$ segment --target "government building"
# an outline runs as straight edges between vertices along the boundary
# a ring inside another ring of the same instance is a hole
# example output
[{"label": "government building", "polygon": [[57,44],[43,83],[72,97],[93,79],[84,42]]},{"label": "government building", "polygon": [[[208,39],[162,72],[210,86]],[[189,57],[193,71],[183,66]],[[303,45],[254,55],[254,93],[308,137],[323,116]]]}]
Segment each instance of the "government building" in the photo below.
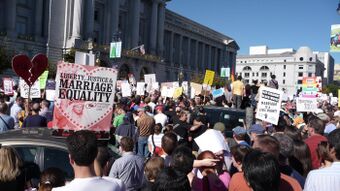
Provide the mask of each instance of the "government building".
[{"label": "government building", "polygon": [[266,46],[251,46],[249,49],[249,55],[241,55],[237,56],[236,67],[236,75],[239,75],[243,77],[245,83],[252,84],[253,79],[263,83],[269,82],[271,79],[271,75],[275,75],[279,85],[279,89],[285,89],[289,95],[294,95],[302,85],[303,77],[321,77],[323,86],[333,82],[334,64],[334,58],[327,52],[314,52],[308,47],[300,47],[297,51],[292,48],[278,49],[270,49]]},{"label": "government building", "polygon": [[[0,28],[0,42],[10,54],[26,54],[31,57],[38,53],[43,53],[48,56],[50,64],[55,64],[59,61],[73,56],[71,51],[92,52],[97,56],[97,65],[108,67],[116,67],[119,71],[119,79],[126,79],[129,74],[133,74],[137,80],[143,80],[145,74],[155,73],[158,82],[177,80],[181,75],[184,80],[189,80],[193,74],[204,74],[206,69],[214,70],[218,75],[221,67],[231,68],[235,66],[237,52],[239,48],[235,40],[167,9],[166,6],[171,0],[0,0]],[[122,58],[109,59],[109,44],[114,41],[122,41]]]}]

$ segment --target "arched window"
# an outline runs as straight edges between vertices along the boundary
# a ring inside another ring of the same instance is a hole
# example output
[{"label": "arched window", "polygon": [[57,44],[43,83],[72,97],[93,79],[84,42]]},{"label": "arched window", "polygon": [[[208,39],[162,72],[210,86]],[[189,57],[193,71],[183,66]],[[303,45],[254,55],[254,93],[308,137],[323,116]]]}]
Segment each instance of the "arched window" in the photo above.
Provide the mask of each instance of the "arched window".
[{"label": "arched window", "polygon": [[266,66],[263,66],[259,69],[262,70],[268,70],[270,69]]},{"label": "arched window", "polygon": [[251,67],[247,66],[246,65],[243,69],[243,71],[251,71]]}]

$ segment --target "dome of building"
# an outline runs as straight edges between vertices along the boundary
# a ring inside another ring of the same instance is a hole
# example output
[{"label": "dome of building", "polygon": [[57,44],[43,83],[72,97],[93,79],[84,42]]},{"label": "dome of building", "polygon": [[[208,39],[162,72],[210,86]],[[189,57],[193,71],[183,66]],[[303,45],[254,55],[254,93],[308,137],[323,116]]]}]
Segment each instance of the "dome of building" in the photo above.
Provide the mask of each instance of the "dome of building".
[{"label": "dome of building", "polygon": [[315,61],[316,57],[313,53],[313,52],[310,48],[306,46],[301,46],[303,47],[300,47],[297,51],[295,55],[296,60],[299,61],[304,61],[311,62]]}]

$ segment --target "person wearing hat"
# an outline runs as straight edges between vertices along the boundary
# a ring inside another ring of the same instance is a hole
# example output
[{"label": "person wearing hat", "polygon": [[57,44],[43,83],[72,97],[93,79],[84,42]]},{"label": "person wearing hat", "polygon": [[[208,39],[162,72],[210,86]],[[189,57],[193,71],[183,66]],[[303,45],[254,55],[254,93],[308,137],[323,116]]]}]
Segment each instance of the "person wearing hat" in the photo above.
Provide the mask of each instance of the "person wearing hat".
[{"label": "person wearing hat", "polygon": [[256,139],[257,135],[260,135],[264,134],[265,130],[260,124],[253,124],[248,131],[250,135],[251,140],[253,143]]},{"label": "person wearing hat", "polygon": [[233,138],[237,143],[237,144],[241,145],[250,146],[245,140],[247,135],[247,133],[246,129],[240,126],[238,126],[232,129],[233,133]]}]

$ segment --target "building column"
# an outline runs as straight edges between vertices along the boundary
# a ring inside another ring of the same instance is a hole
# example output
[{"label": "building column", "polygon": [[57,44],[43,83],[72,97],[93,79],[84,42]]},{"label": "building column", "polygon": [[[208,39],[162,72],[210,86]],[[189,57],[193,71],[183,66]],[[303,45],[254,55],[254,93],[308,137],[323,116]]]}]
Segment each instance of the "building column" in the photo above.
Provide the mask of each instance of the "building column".
[{"label": "building column", "polygon": [[43,17],[43,0],[36,0],[35,3],[36,3],[35,6],[35,21],[34,32],[36,39],[42,37],[42,33]]},{"label": "building column", "polygon": [[182,60],[183,54],[183,48],[182,50],[183,46],[182,48],[183,44],[183,37],[180,33],[179,36],[179,40],[180,38],[179,43],[179,67],[182,68],[183,68],[183,64]]},{"label": "building column", "polygon": [[95,4],[95,0],[86,0],[86,6],[85,23],[85,36],[87,40],[91,40],[93,39],[94,23],[94,14]]},{"label": "building column", "polygon": [[214,51],[215,56],[214,59],[215,57],[214,62],[215,62],[214,65],[214,69],[217,73],[221,72],[219,71],[220,69],[218,63],[218,49],[219,48],[215,47],[215,53]]},{"label": "building column", "polygon": [[188,52],[186,62],[187,62],[187,66],[191,71],[192,66],[191,68],[191,63],[190,60],[191,62],[190,56],[191,58],[191,38],[188,38]]},{"label": "building column", "polygon": [[81,37],[82,16],[83,4],[83,0],[74,0],[73,15],[73,21],[72,34],[72,38],[75,39],[80,39]]},{"label": "building column", "polygon": [[157,27],[158,25],[157,21],[158,17],[158,0],[153,0],[152,3],[151,23],[150,28],[150,50],[152,54],[155,54],[156,52],[157,31]]},{"label": "building column", "polygon": [[14,37],[16,37],[16,31],[15,27],[16,23],[16,0],[6,0],[6,26],[7,36]]},{"label": "building column", "polygon": [[164,47],[163,46],[164,42],[163,41],[164,35],[164,31],[165,15],[165,2],[161,2],[159,5],[158,16],[159,20],[158,18],[158,48],[157,46],[158,51],[158,55],[161,56],[163,55],[163,51]]},{"label": "building column", "polygon": [[111,3],[111,33],[110,35],[112,38],[113,41],[115,37],[118,37],[115,35],[118,35],[119,29],[118,30],[119,18],[120,9],[119,4],[119,0],[112,0],[108,1]]},{"label": "building column", "polygon": [[195,43],[195,52],[194,63],[196,66],[196,71],[198,71],[199,66],[198,63],[199,65],[198,60],[198,55],[199,57],[198,52],[198,40],[196,40]]},{"label": "building column", "polygon": [[132,0],[132,10],[131,15],[132,13],[131,28],[131,47],[129,48],[133,48],[137,46],[138,46],[139,40],[139,33],[140,15],[140,0]]},{"label": "building column", "polygon": [[174,40],[174,32],[170,31],[171,35],[170,33],[170,62],[172,66],[174,62],[173,54]]},{"label": "building column", "polygon": [[205,56],[206,48],[206,44],[202,43],[202,57],[201,55],[202,62],[201,66],[202,70],[202,72],[205,72],[206,67],[207,63],[205,63]]},{"label": "building column", "polygon": [[[43,27],[44,25],[43,30],[43,38],[44,36],[47,40],[48,35],[48,31],[49,19],[49,5],[50,1],[42,1],[44,2],[43,15],[44,15],[43,20],[43,24],[44,22]],[[66,8],[65,13],[66,15],[67,10]]]},{"label": "building column", "polygon": [[208,46],[208,58],[207,69],[212,69],[211,66],[212,63],[211,62],[212,50],[211,52],[212,48],[209,44]]}]

